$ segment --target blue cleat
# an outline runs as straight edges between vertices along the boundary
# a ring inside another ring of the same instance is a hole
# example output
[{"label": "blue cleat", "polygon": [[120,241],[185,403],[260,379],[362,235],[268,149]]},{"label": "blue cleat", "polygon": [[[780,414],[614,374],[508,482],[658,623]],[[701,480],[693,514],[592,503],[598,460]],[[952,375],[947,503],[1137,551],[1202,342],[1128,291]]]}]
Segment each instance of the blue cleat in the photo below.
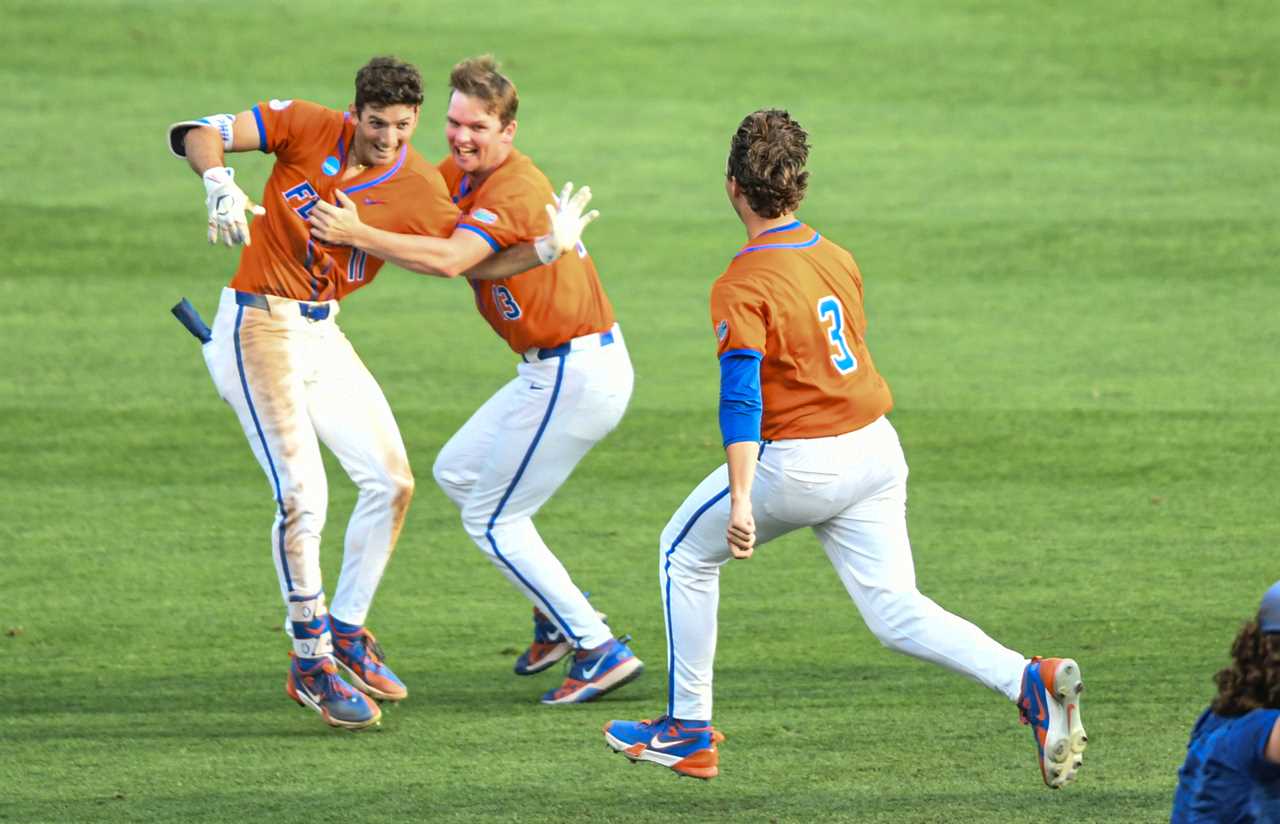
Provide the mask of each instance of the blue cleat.
[{"label": "blue cleat", "polygon": [[624,642],[614,638],[594,650],[580,650],[576,653],[565,680],[561,686],[544,694],[541,699],[542,704],[564,704],[588,702],[624,685],[638,677],[643,671],[643,664]]},{"label": "blue cleat", "polygon": [[338,675],[335,664],[328,658],[319,659],[304,665],[302,660],[290,653],[291,660],[290,671],[285,686],[286,694],[300,705],[311,708],[320,714],[328,725],[353,730],[359,730],[380,724],[381,711],[377,704],[350,686]]},{"label": "blue cleat", "polygon": [[[533,610],[534,632],[534,639],[530,646],[515,662],[514,671],[517,675],[532,675],[543,671],[562,659],[572,651],[573,647],[559,627],[544,613],[535,606]],[[597,609],[596,614],[607,624],[607,615]],[[591,593],[584,593],[588,598]]]},{"label": "blue cleat", "polygon": [[724,741],[724,735],[705,722],[686,722],[664,716],[655,720],[633,721],[610,720],[602,729],[608,746],[634,762],[646,761],[670,768],[678,774],[708,780],[718,775],[718,745]]},{"label": "blue cleat", "polygon": [[364,627],[356,633],[348,635],[332,630],[333,656],[343,673],[357,689],[376,699],[390,701],[400,701],[408,696],[407,688],[386,664],[383,652],[375,637]]},{"label": "blue cleat", "polygon": [[543,671],[562,659],[572,651],[573,647],[559,627],[555,625],[545,613],[535,607],[533,611],[534,629],[534,639],[531,645],[515,662],[514,671],[517,675],[532,675]]},{"label": "blue cleat", "polygon": [[1034,734],[1043,780],[1049,787],[1057,789],[1073,781],[1083,761],[1082,754],[1087,744],[1087,737],[1080,716],[1079,695],[1084,688],[1078,666],[1073,659],[1045,658],[1034,657],[1025,669],[1022,682],[1022,693],[1018,702],[1021,723],[1030,725]]}]

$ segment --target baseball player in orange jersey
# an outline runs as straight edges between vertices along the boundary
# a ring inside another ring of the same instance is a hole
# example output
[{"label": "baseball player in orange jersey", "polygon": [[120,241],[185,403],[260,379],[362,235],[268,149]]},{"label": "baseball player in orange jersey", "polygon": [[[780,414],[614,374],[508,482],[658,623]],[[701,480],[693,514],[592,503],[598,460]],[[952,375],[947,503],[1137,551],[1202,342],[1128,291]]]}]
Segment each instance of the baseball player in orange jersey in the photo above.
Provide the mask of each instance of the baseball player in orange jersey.
[{"label": "baseball player in orange jersey", "polygon": [[[542,671],[572,650],[577,650],[563,685],[542,695],[543,704],[587,702],[630,681],[642,672],[643,664],[610,630],[539,535],[531,518],[567,478],[581,458],[619,423],[632,392],[633,371],[622,336],[589,254],[582,245],[550,265],[486,283],[471,279],[478,311],[521,359],[515,377],[488,400],[444,446],[434,465],[434,478],[459,509],[466,533],[534,606],[535,642],[515,663],[518,675]],[[464,61],[453,69],[445,133],[451,154],[439,164],[452,197],[463,213],[458,230],[493,253],[546,232],[545,200],[553,193],[545,176],[514,145],[518,100],[515,88],[488,56]],[[423,239],[381,231],[361,223],[349,203],[343,210],[326,206],[312,218],[325,223],[323,237],[351,245],[411,269],[423,265]]]},{"label": "baseball player in orange jersey", "polygon": [[885,417],[892,404],[888,387],[874,366],[867,345],[861,274],[849,253],[794,217],[806,190],[807,133],[783,111],[763,109],[744,118],[731,143],[726,182],[727,195],[746,228],[748,240],[711,288],[711,317],[721,364],[720,422],[728,460],[697,487],[670,520],[661,537],[659,571],[668,637],[668,705],[657,720],[608,722],[603,731],[608,745],[635,761],[648,761],[706,780],[718,774],[718,746],[725,737],[711,726],[713,661],[716,643],[720,567],[731,558],[750,558],[756,546],[799,528],[811,527],[868,626],[883,645],[961,673],[1017,702],[1024,720],[1033,725],[1044,782],[1055,788],[1074,779],[1086,741],[1079,713],[1080,672],[1072,659],[1029,659],[997,643],[972,624],[942,609],[917,590],[905,515],[907,468],[896,432]]},{"label": "baseball player in orange jersey", "polygon": [[[196,318],[185,321],[204,340],[203,353],[218,393],[235,411],[270,484],[277,509],[271,537],[272,553],[289,616],[294,651],[285,690],[292,699],[319,712],[329,725],[358,729],[378,723],[381,710],[367,696],[396,701],[408,695],[364,622],[408,509],[415,485],[396,422],[380,388],[336,324],[340,299],[373,280],[384,261],[358,250],[326,245],[311,238],[306,218],[317,203],[344,191],[372,224],[399,231],[436,235],[429,250],[438,275],[469,261],[452,236],[459,214],[439,173],[409,145],[423,97],[418,70],[392,58],[376,58],[357,73],[355,102],[346,113],[303,101],[273,100],[236,115],[217,115],[171,126],[170,147],[206,181],[210,241],[244,246],[238,270],[223,294],[211,331]],[[319,546],[327,509],[327,483],[318,443],[328,446],[360,490],[346,533],[342,569],[331,607],[326,607],[319,563]],[[252,149],[277,156],[264,192],[265,208],[252,206],[224,163],[224,152]],[[473,273],[476,278],[510,273],[538,264],[545,250],[573,248],[579,239],[575,233],[557,247],[554,238],[540,238],[541,252],[531,243]],[[251,245],[245,212],[259,214],[253,228],[258,243]],[[586,224],[561,217],[552,223],[562,231]]]}]

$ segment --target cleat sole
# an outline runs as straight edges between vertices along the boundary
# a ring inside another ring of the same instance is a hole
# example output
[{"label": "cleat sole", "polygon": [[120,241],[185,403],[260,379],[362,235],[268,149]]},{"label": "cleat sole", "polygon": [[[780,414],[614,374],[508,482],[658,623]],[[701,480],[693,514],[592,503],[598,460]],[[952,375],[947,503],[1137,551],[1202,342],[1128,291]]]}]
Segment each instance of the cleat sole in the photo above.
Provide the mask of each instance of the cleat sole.
[{"label": "cleat sole", "polygon": [[1074,660],[1062,659],[1052,674],[1052,682],[1046,681],[1046,690],[1052,694],[1049,710],[1049,727],[1045,734],[1043,770],[1046,784],[1056,789],[1073,782],[1083,762],[1082,752],[1087,748],[1087,737],[1082,722],[1079,697],[1084,688],[1079,668]]}]

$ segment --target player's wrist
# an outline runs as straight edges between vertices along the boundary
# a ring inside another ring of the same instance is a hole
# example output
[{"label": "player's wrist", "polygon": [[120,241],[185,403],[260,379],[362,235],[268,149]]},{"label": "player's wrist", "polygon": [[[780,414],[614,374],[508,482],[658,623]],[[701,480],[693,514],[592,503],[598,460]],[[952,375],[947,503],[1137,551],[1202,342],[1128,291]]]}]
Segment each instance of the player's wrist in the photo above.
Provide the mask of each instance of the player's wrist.
[{"label": "player's wrist", "polygon": [[544,266],[553,262],[560,256],[559,246],[556,242],[554,234],[548,234],[535,238],[533,244],[539,260]]},{"label": "player's wrist", "polygon": [[204,171],[202,177],[206,190],[207,194],[211,194],[216,190],[224,187],[229,183],[234,184],[234,171],[232,168],[223,166],[214,166]]}]

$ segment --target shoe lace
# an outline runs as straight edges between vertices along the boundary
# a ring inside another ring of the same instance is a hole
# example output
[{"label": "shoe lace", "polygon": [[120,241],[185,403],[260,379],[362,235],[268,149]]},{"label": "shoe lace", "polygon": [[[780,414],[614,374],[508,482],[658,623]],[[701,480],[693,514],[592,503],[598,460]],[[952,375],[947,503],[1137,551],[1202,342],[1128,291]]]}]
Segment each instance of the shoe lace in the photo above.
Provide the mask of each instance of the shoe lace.
[{"label": "shoe lace", "polygon": [[[572,671],[574,667],[586,661],[592,659],[586,658],[581,658],[575,653],[564,658],[563,669],[562,671],[566,679],[570,679],[581,682],[581,679],[573,678]],[[616,639],[619,643],[625,646],[631,642],[632,636],[628,633],[621,636]]]},{"label": "shoe lace", "polygon": [[380,644],[372,633],[365,628],[362,632],[362,637],[366,650],[366,655],[374,659],[375,662],[380,663],[385,662],[385,655]]},{"label": "shoe lace", "polygon": [[341,651],[345,658],[364,663],[366,659],[374,665],[381,665],[385,660],[385,655],[378,641],[368,629],[362,629],[360,633],[352,636],[346,636],[335,634],[335,648]]},{"label": "shoe lace", "polygon": [[335,697],[341,700],[349,700],[354,694],[354,689],[343,680],[337,673],[336,667],[331,661],[326,659],[317,669],[309,672],[299,671],[302,678],[310,682],[311,692],[321,696],[327,700]]},{"label": "shoe lace", "polygon": [[348,684],[335,672],[326,671],[325,676],[325,683],[323,691],[326,697],[336,697],[342,700],[350,700],[356,693],[353,687]]}]

